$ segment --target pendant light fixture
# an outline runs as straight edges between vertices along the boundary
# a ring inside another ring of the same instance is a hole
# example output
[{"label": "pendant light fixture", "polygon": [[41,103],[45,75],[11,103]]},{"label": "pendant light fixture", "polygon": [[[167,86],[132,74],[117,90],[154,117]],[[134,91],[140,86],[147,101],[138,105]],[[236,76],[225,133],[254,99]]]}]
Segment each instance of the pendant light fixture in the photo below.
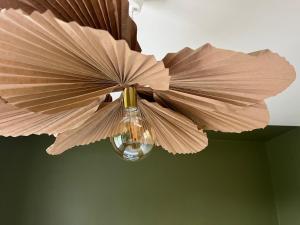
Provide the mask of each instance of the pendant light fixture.
[{"label": "pendant light fixture", "polygon": [[[159,62],[152,56],[142,54],[137,39],[137,27],[128,14],[129,9],[128,0],[25,0],[0,0],[0,89],[0,136],[27,136],[33,134],[47,134],[56,136],[56,140],[47,150],[48,154],[57,155],[76,146],[86,145],[109,138],[117,154],[124,159],[130,161],[138,161],[148,155],[155,145],[173,154],[187,154],[196,153],[204,149],[208,143],[206,130],[238,133],[268,126],[269,114],[265,103],[265,99],[276,95],[287,88],[295,79],[295,69],[284,58],[268,50],[251,53],[244,53],[216,48],[208,43],[197,49],[186,48],[176,53],[169,53]],[[110,93],[121,92],[121,96],[113,100]]]}]

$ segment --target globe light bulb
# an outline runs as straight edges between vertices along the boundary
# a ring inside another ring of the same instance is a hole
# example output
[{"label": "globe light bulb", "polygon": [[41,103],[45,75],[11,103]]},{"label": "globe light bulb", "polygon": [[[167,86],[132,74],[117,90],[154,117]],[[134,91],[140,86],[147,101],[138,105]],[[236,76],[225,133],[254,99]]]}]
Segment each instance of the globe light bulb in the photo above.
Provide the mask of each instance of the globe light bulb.
[{"label": "globe light bulb", "polygon": [[138,110],[136,102],[136,93],[135,88],[131,87],[124,90],[123,95],[124,110],[124,114],[123,118],[119,124],[116,129],[116,135],[111,138],[111,142],[113,146],[115,151],[119,156],[125,160],[130,161],[137,161],[142,159],[146,157],[152,150],[154,145],[154,141],[149,130],[143,126],[144,123],[139,110]]}]

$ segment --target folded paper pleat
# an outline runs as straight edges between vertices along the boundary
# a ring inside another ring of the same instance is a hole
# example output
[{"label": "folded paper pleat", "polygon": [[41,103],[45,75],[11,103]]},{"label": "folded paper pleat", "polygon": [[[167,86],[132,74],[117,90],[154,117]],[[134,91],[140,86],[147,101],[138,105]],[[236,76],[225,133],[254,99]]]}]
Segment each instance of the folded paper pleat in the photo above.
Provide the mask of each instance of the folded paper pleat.
[{"label": "folded paper pleat", "polygon": [[54,113],[87,105],[96,100],[101,96],[110,93],[118,88],[133,85],[149,86],[159,90],[167,90],[169,86],[169,75],[162,62],[157,62],[153,56],[149,56],[130,50],[126,42],[122,40],[117,41],[106,31],[80,26],[76,23],[67,23],[55,18],[49,11],[43,14],[35,12],[29,16],[15,10],[1,11],[0,19],[0,96],[9,103],[21,108],[25,108],[33,112]]},{"label": "folded paper pleat", "polygon": [[12,105],[6,103],[0,99],[0,135],[8,137],[9,136],[15,137],[20,136],[28,136],[32,134],[40,135],[43,134],[56,135],[64,132],[71,129],[74,129],[80,126],[88,119],[89,119],[98,108],[100,103],[104,101],[105,97],[102,97],[100,101],[96,101],[84,107],[77,109],[67,110],[62,112],[51,114],[44,114],[31,112],[25,109],[19,109]]},{"label": "folded paper pleat", "polygon": [[76,146],[85,145],[93,143],[112,136],[115,134],[117,125],[119,124],[122,118],[122,102],[119,100],[113,101],[115,102],[105,104],[78,128],[59,134],[56,138],[54,144],[47,149],[47,153],[54,155],[60,154]]},{"label": "folded paper pleat", "polygon": [[295,78],[295,69],[285,59],[274,53],[268,50],[260,51],[248,54],[215,48],[208,44],[196,50],[186,48],[177,53],[170,53],[163,60],[166,67],[169,68],[171,78],[169,91],[154,91],[154,97],[157,102],[178,112],[186,116],[195,122],[199,128],[203,129],[227,132],[236,132],[249,131],[254,129],[263,128],[268,125],[269,119],[268,109],[263,101],[267,98],[276,95],[285,89],[292,83]]},{"label": "folded paper pleat", "polygon": [[268,50],[260,51],[255,53],[249,54],[215,48],[207,44],[196,50],[187,48],[177,53],[168,54],[164,59],[165,66],[170,69],[171,80],[170,85],[170,89],[201,96],[222,101],[226,103],[235,105],[246,106],[258,103],[267,98],[275,95],[287,88],[292,83],[295,78],[295,69],[285,59],[274,53]]},{"label": "folded paper pleat", "polygon": [[69,22],[75,21],[82,26],[87,26],[98,29],[106,30],[117,40],[123,39],[127,42],[132,50],[139,51],[141,50],[137,40],[137,29],[136,25],[129,15],[129,5],[128,0],[50,0],[0,0],[0,8],[4,8],[8,9],[10,8],[23,10],[25,13],[30,14],[35,11],[42,13],[49,10],[58,18],[64,21]]},{"label": "folded paper pleat", "polygon": [[145,124],[149,129],[154,137],[157,144],[169,152],[173,154],[181,154],[196,153],[202,150],[207,146],[208,142],[206,134],[202,130],[198,130],[197,126],[190,120],[184,116],[160,105],[154,102],[149,102],[146,100],[140,100],[138,104],[141,111],[142,116],[145,120]]},{"label": "folded paper pleat", "polygon": [[155,100],[160,103],[189,118],[201,128],[201,129],[228,132],[235,132],[250,131],[254,129],[263,128],[267,126],[269,121],[269,114],[266,106],[264,103],[260,103],[245,107],[231,105],[218,100],[208,98],[175,91],[162,91],[160,92],[156,92],[155,96]]}]

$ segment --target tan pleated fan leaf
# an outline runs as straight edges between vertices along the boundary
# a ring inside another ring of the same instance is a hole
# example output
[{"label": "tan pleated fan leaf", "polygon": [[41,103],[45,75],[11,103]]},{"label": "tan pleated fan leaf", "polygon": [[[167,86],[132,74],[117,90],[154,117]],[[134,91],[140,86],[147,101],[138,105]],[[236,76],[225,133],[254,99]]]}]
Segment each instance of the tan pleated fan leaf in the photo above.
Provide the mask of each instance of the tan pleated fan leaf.
[{"label": "tan pleated fan leaf", "polygon": [[0,0],[0,8],[6,8],[21,9],[28,14],[30,14],[35,11],[43,13],[49,9],[58,18],[64,21],[69,22],[75,21],[82,26],[88,26],[93,28],[107,30],[114,38],[118,40],[122,39],[127,41],[132,50],[140,51],[141,50],[137,41],[137,29],[135,24],[128,14],[129,8],[128,0]]},{"label": "tan pleated fan leaf", "polygon": [[142,116],[146,122],[146,126],[149,127],[155,138],[158,145],[162,146],[167,151],[174,154],[178,153],[183,154],[194,153],[198,152],[202,150],[207,146],[208,142],[206,134],[202,131],[198,129],[196,125],[190,120],[183,116],[167,108],[165,108],[156,103],[152,103],[145,100],[140,100],[138,104],[141,111]]},{"label": "tan pleated fan leaf", "polygon": [[32,134],[36,134],[39,135],[43,134],[56,135],[71,129],[74,129],[82,125],[85,121],[91,117],[98,108],[100,103],[106,98],[102,97],[101,101],[96,101],[84,107],[77,109],[69,110],[58,113],[52,114],[46,114],[36,113],[23,109],[16,108],[15,106],[7,104],[2,100],[0,98],[0,135],[8,137],[9,136],[15,137],[20,136],[28,136]]},{"label": "tan pleated fan leaf", "polygon": [[164,59],[165,66],[170,69],[171,78],[169,91],[154,91],[154,97],[156,101],[186,116],[192,120],[202,129],[229,132],[236,132],[249,131],[254,129],[263,128],[268,125],[269,117],[268,111],[266,105],[262,102],[266,98],[275,95],[289,86],[295,78],[295,70],[285,59],[270,51],[266,50],[248,54],[214,48],[208,44],[196,50],[186,48],[177,53],[168,54]]},{"label": "tan pleated fan leaf", "polygon": [[21,108],[25,108],[31,111],[50,114],[85,106],[96,100],[101,96],[110,93],[117,88],[137,84],[143,86],[149,86],[154,89],[167,90],[169,86],[169,75],[162,62],[157,62],[153,56],[146,56],[134,51],[130,50],[125,41],[115,41],[108,32],[87,27],[82,27],[75,23],[66,23],[55,18],[49,11],[43,14],[36,12],[28,16],[19,11],[13,10],[1,11],[0,18],[0,96],[9,103]]},{"label": "tan pleated fan leaf", "polygon": [[73,147],[93,143],[114,135],[115,130],[117,126],[120,122],[122,118],[122,108],[123,106],[120,100],[118,100],[111,103],[108,103],[102,107],[96,112],[84,123],[79,127],[75,129],[68,131],[58,135],[54,144],[47,149],[47,153],[54,155],[60,154]]},{"label": "tan pleated fan leaf", "polygon": [[219,100],[234,105],[246,106],[258,103],[266,98],[277,94],[289,86],[295,78],[295,69],[286,60],[278,55],[267,50],[252,54],[248,54],[215,48],[208,44],[196,50],[187,48],[177,53],[168,54],[164,59],[165,66],[170,69],[171,80],[170,85],[170,89]]},{"label": "tan pleated fan leaf", "polygon": [[163,105],[167,106],[177,112],[181,113],[195,122],[201,129],[218,131],[229,132],[236,132],[249,131],[255,129],[267,127],[269,120],[269,114],[266,106],[264,103],[260,103],[245,107],[235,106],[217,100],[175,91],[157,91],[155,94],[156,101]]}]

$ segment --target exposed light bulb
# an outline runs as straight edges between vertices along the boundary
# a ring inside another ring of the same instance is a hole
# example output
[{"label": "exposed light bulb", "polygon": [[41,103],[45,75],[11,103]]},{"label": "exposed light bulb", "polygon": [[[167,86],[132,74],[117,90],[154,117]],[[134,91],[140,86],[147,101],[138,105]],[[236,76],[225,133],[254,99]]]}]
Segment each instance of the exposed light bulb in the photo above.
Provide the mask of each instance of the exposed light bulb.
[{"label": "exposed light bulb", "polygon": [[143,120],[137,107],[136,100],[136,91],[134,87],[129,87],[124,90],[123,94],[124,112],[124,116],[116,129],[116,135],[111,138],[111,142],[116,152],[119,156],[125,160],[130,161],[137,161],[142,159],[146,157],[152,150],[154,145],[154,141],[149,130],[143,126]]}]

